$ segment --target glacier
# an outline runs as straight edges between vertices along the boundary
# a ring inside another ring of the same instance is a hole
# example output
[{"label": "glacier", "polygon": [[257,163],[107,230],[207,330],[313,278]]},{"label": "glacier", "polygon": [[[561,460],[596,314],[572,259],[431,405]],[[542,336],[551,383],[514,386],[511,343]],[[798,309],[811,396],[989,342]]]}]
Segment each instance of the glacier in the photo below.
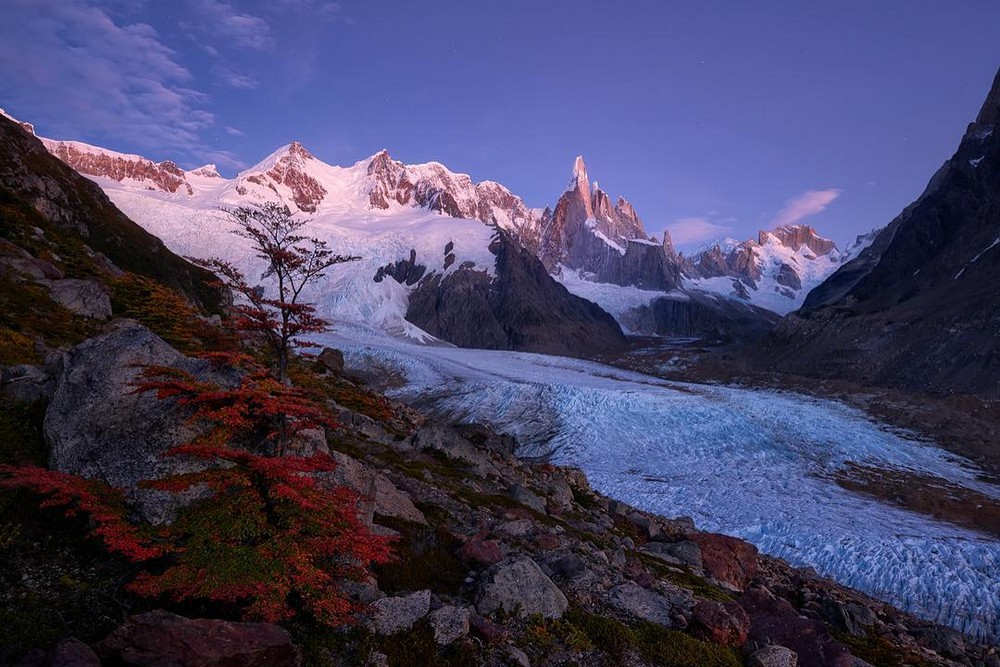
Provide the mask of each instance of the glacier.
[{"label": "glacier", "polygon": [[779,392],[671,382],[586,361],[520,353],[423,346],[392,339],[370,329],[345,323],[316,342],[342,348],[351,368],[390,368],[405,377],[405,383],[388,394],[457,421],[481,421],[518,438],[521,456],[549,456],[554,463],[582,467],[596,490],[646,510],[669,516],[690,515],[699,528],[747,539],[764,552],[816,571],[918,615],[991,642],[1000,638],[1000,540],[841,489],[829,476],[850,462],[933,475],[1000,500],[1000,488],[978,480],[972,464],[931,445],[873,423],[862,412],[832,401]]}]

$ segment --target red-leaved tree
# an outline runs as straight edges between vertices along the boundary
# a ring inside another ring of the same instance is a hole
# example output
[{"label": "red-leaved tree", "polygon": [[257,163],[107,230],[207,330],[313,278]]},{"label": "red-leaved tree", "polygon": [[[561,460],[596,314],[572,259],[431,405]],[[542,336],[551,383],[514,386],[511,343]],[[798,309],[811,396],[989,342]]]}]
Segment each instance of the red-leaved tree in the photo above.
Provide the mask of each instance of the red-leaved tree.
[{"label": "red-leaved tree", "polygon": [[221,276],[223,284],[238,294],[243,300],[235,305],[236,316],[232,323],[238,330],[262,335],[275,357],[275,373],[279,381],[288,383],[288,364],[292,350],[296,347],[311,346],[300,336],[326,330],[330,323],[317,316],[313,304],[300,301],[303,289],[323,276],[331,266],[361,259],[356,256],[335,254],[324,241],[300,234],[306,220],[294,218],[286,207],[275,203],[268,203],[258,207],[241,207],[226,211],[234,227],[233,233],[250,241],[255,255],[266,262],[268,267],[262,278],[273,277],[273,296],[268,296],[268,286],[254,285],[230,262],[218,258],[193,261]]}]

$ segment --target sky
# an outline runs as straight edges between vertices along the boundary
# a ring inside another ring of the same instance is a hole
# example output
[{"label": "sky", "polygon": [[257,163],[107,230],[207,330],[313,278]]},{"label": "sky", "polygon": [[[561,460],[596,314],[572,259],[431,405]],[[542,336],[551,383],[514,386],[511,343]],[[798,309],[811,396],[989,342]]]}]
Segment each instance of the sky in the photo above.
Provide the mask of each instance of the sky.
[{"label": "sky", "polygon": [[886,224],[921,192],[933,173],[952,153],[983,101],[1000,63],[1000,3],[995,0],[818,0],[814,2],[514,0],[496,3],[462,1],[186,0],[0,0],[0,106],[52,139],[73,139],[192,168],[212,161],[229,177],[295,139],[328,164],[351,164],[384,148],[404,163],[438,161],[477,180],[500,181],[531,206],[553,205],[569,181],[575,156],[584,155],[590,176],[614,197],[622,194],[634,204],[651,235],[669,229],[679,247],[690,250],[721,237],[749,238],[778,224],[808,223],[843,246],[858,234]]}]

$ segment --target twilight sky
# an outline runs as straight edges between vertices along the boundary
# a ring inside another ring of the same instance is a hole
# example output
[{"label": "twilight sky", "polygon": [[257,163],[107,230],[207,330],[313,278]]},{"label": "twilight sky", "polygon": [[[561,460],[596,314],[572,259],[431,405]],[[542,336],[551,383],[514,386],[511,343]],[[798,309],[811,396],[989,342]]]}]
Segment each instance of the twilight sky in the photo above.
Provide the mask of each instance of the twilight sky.
[{"label": "twilight sky", "polygon": [[440,161],[454,170],[503,183],[533,206],[553,205],[568,181],[575,155],[585,155],[590,175],[613,195],[632,200],[651,234],[670,228],[679,246],[689,249],[723,236],[745,238],[773,225],[805,220],[842,246],[857,234],[885,224],[919,194],[935,169],[950,156],[985,97],[1000,61],[1000,1],[862,0],[727,2],[457,1],[180,0],[0,0],[0,106],[50,138],[74,139],[192,167],[215,161],[227,177],[296,138],[325,162],[348,165],[385,147],[402,162]]}]

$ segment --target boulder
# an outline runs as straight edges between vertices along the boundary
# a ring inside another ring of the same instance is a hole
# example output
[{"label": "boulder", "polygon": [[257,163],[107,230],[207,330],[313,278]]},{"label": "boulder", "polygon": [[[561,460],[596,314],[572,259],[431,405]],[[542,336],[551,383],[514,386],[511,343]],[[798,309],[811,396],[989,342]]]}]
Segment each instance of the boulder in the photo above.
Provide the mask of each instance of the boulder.
[{"label": "boulder", "polygon": [[694,607],[688,629],[695,638],[726,646],[737,647],[742,646],[748,638],[750,627],[750,619],[745,610],[737,602],[729,602],[723,603],[704,600],[698,602]]},{"label": "boulder", "polygon": [[196,489],[183,495],[137,488],[140,481],[197,469],[203,464],[161,455],[167,450],[192,439],[199,431],[187,419],[190,413],[173,399],[158,399],[153,392],[135,393],[136,383],[140,380],[142,365],[156,365],[187,371],[200,380],[232,384],[236,379],[213,369],[208,362],[185,357],[141,324],[127,319],[113,326],[108,332],[85,341],[68,351],[44,418],[43,433],[50,450],[50,467],[58,471],[100,479],[125,490],[147,519],[156,523],[170,520],[178,506],[198,496]]},{"label": "boulder", "polygon": [[19,663],[19,667],[101,667],[101,661],[95,652],[87,645],[75,638],[66,638],[57,643],[50,651],[27,656]]},{"label": "boulder", "polygon": [[757,548],[747,542],[729,536],[707,533],[691,533],[688,537],[699,546],[704,570],[707,575],[737,591],[743,591],[756,575],[758,570],[758,553]]},{"label": "boulder", "polygon": [[104,663],[134,667],[255,667],[263,664],[272,667],[296,667],[301,664],[301,657],[288,632],[279,626],[267,623],[239,623],[210,619],[190,619],[161,610],[134,615],[96,646],[96,652]]},{"label": "boulder", "polygon": [[626,520],[639,531],[640,535],[649,540],[655,539],[661,535],[662,531],[660,526],[657,522],[646,515],[639,512],[632,512],[626,516]]},{"label": "boulder", "polygon": [[553,619],[561,617],[568,607],[568,600],[562,592],[541,570],[534,560],[526,556],[520,556],[496,565],[486,572],[476,592],[476,609],[481,614],[491,614],[501,611],[511,614],[515,613],[522,617],[537,613],[546,618]]},{"label": "boulder", "polygon": [[382,635],[390,635],[410,629],[418,621],[429,614],[431,591],[426,589],[404,596],[382,598],[371,603],[368,608],[369,616],[366,620],[366,624],[372,632]]},{"label": "boulder", "polygon": [[324,476],[332,485],[348,487],[359,495],[359,514],[362,521],[370,525],[376,515],[397,518],[426,526],[426,519],[407,494],[399,489],[386,477],[369,466],[342,452],[333,451],[330,455],[338,465],[333,472]]},{"label": "boulder", "polygon": [[691,540],[683,540],[678,542],[651,542],[643,546],[642,550],[668,563],[676,565],[683,565],[700,570],[703,566],[701,550],[697,543]]},{"label": "boulder", "polygon": [[448,605],[429,613],[428,620],[433,631],[435,641],[440,645],[447,645],[468,634],[470,629],[470,613],[467,608]]},{"label": "boulder", "polygon": [[785,647],[777,645],[768,645],[752,653],[747,660],[747,667],[797,667],[797,656],[795,652]]},{"label": "boulder", "polygon": [[85,317],[96,319],[108,319],[112,313],[110,298],[106,288],[100,283],[94,281],[78,279],[41,280],[40,282],[48,289],[52,299],[72,312]]},{"label": "boulder", "polygon": [[511,636],[511,631],[507,628],[477,614],[470,614],[470,625],[477,635],[487,644],[496,644],[506,640]]},{"label": "boulder", "polygon": [[317,356],[316,360],[318,365],[324,370],[337,375],[342,374],[345,362],[343,353],[339,350],[327,347],[324,347]]},{"label": "boulder", "polygon": [[521,484],[515,484],[508,488],[508,493],[512,499],[523,505],[532,509],[540,514],[546,514],[546,503],[544,499],[529,490]]},{"label": "boulder", "polygon": [[609,589],[607,601],[611,606],[640,620],[652,622],[667,627],[673,627],[684,624],[679,620],[689,615],[694,602],[690,592],[679,588],[672,589],[667,595],[648,590],[634,583],[628,582]]},{"label": "boulder", "polygon": [[852,667],[854,660],[846,647],[833,639],[821,622],[801,617],[791,604],[763,589],[754,589],[743,594],[738,601],[748,614],[751,620],[749,640],[762,644],[777,643],[795,652],[802,667]]}]

